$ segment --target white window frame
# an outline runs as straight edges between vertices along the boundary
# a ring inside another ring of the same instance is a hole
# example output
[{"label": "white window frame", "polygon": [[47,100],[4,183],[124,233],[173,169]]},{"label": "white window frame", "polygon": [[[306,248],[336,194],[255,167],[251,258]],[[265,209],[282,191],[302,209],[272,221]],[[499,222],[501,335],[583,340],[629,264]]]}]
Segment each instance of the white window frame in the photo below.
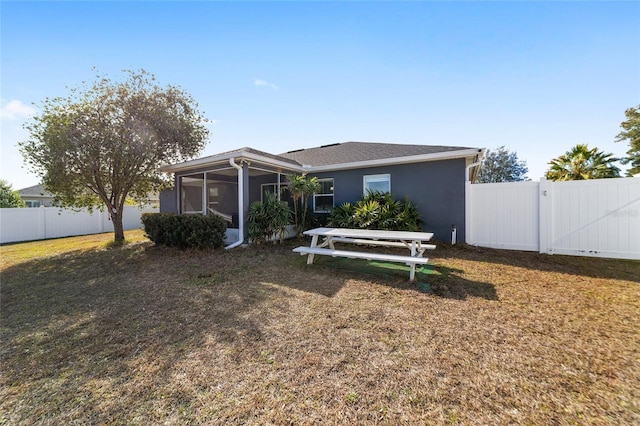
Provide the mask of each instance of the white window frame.
[{"label": "white window frame", "polygon": [[331,210],[316,210],[316,197],[320,196],[325,197],[332,196],[332,204],[331,202],[332,209],[335,205],[335,197],[334,182],[334,178],[323,178],[318,180],[318,182],[324,182],[331,181],[331,193],[313,193],[313,213],[330,213]]},{"label": "white window frame", "polygon": [[367,188],[369,182],[378,182],[387,181],[389,188],[387,192],[391,193],[391,177],[389,173],[385,174],[363,175],[363,196],[366,196],[368,192],[368,186]]}]

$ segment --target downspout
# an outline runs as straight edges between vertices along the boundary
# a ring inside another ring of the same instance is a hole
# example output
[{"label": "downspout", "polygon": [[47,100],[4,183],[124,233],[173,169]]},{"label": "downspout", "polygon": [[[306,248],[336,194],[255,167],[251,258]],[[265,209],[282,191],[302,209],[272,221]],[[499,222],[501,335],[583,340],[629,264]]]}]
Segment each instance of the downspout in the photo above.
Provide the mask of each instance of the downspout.
[{"label": "downspout", "polygon": [[465,190],[464,194],[465,202],[465,243],[473,245],[474,244],[472,218],[473,212],[472,187],[472,183],[470,179],[470,169],[481,165],[481,158],[485,150],[481,150],[480,154],[476,157],[477,161],[466,166],[465,175]]},{"label": "downspout", "polygon": [[466,166],[466,172],[465,177],[466,175],[466,180],[464,181],[469,182],[470,180],[470,169],[474,167],[479,166],[481,165],[481,161],[476,161],[478,162],[475,162]]},{"label": "downspout", "polygon": [[244,196],[243,191],[243,168],[235,163],[234,159],[233,157],[229,159],[229,164],[238,171],[238,224],[239,228],[238,231],[238,235],[239,239],[235,242],[225,247],[225,249],[231,249],[236,247],[242,244],[244,240],[244,209],[243,200]]}]

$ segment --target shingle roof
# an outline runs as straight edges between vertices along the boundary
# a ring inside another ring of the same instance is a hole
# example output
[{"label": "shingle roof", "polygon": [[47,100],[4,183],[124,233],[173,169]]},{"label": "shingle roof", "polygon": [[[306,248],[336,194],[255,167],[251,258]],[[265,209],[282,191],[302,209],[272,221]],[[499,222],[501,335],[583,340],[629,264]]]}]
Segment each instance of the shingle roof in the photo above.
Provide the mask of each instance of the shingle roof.
[{"label": "shingle roof", "polygon": [[248,152],[268,158],[285,162],[290,163],[294,165],[298,165],[298,163],[293,159],[286,157],[276,155],[272,154],[252,148],[248,147],[245,147],[235,150],[224,153],[218,154],[215,155],[223,155],[236,152],[240,153],[243,152]]},{"label": "shingle roof", "polygon": [[20,196],[43,197],[49,197],[53,198],[55,196],[49,192],[45,190],[42,184],[38,184],[33,186],[17,190]]},{"label": "shingle roof", "polygon": [[279,161],[286,167],[300,168],[300,166],[295,160],[272,154],[248,147],[241,148],[191,160],[180,163],[164,165],[159,169],[166,172],[175,172],[187,170],[213,164],[223,163],[227,162],[230,158],[248,156],[258,157],[257,159],[267,163]]},{"label": "shingle roof", "polygon": [[439,146],[429,145],[415,145],[363,142],[345,142],[321,146],[321,147],[298,150],[280,154],[279,157],[287,158],[295,161],[302,165],[321,166],[359,162],[374,160],[441,153],[461,150],[474,149],[467,147]]},{"label": "shingle roof", "polygon": [[253,159],[264,163],[281,162],[280,166],[309,170],[336,167],[335,169],[371,166],[373,162],[379,165],[426,161],[428,156],[431,160],[440,159],[466,157],[482,152],[477,148],[451,146],[417,145],[364,142],[345,142],[292,151],[277,155],[272,154],[252,148],[246,147],[176,164],[162,166],[161,170],[167,172],[175,172],[188,170],[225,161],[230,158],[246,156],[261,157]]}]

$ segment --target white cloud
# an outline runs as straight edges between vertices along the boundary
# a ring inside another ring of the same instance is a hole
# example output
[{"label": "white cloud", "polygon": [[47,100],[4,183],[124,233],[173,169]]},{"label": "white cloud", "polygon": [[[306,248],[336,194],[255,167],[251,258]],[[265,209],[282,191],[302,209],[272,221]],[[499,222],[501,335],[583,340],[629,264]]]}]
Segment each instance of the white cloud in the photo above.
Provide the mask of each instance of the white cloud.
[{"label": "white cloud", "polygon": [[24,104],[18,100],[11,100],[5,105],[0,109],[0,119],[5,120],[11,120],[26,119],[37,111],[33,108]]},{"label": "white cloud", "polygon": [[254,79],[254,85],[257,87],[268,87],[276,90],[279,88],[273,83],[271,83],[261,79],[256,79],[258,78]]}]

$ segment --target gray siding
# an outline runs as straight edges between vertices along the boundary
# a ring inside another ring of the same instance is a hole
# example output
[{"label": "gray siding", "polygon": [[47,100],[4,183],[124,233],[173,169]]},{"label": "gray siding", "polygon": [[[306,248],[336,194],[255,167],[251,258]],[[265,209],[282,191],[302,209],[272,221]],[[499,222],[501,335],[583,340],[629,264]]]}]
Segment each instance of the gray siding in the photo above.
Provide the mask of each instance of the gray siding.
[{"label": "gray siding", "polygon": [[177,208],[177,197],[175,188],[170,188],[172,189],[167,189],[160,192],[159,196],[160,208],[160,212],[165,213],[178,213]]},{"label": "gray siding", "polygon": [[417,207],[424,222],[423,227],[425,231],[434,232],[434,239],[442,241],[450,241],[451,235],[451,226],[455,225],[457,229],[457,241],[464,241],[465,235],[465,159],[446,160],[382,167],[356,169],[315,174],[319,178],[334,178],[334,202],[336,206],[346,202],[355,202],[363,196],[363,175],[390,174],[392,195],[397,199],[408,197]]}]

